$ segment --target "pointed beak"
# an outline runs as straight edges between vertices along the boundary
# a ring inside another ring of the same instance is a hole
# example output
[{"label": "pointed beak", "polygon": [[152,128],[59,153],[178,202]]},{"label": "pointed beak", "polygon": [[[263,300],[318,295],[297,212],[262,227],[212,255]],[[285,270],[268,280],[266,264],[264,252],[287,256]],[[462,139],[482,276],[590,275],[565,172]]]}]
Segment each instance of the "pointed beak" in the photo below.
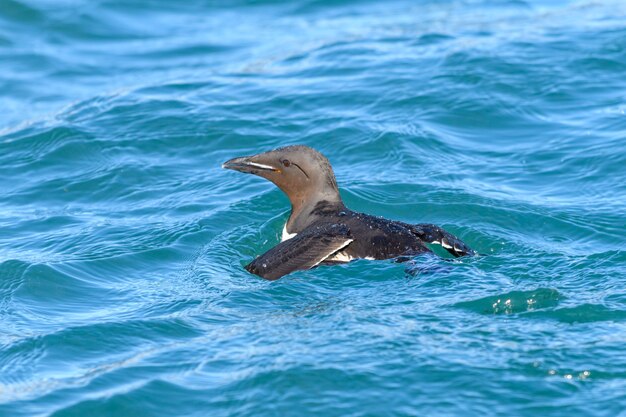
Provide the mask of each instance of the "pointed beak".
[{"label": "pointed beak", "polygon": [[270,165],[258,162],[255,161],[256,154],[255,156],[240,157],[229,160],[222,164],[222,168],[229,169],[245,173],[258,174],[262,172],[275,172],[279,169]]}]

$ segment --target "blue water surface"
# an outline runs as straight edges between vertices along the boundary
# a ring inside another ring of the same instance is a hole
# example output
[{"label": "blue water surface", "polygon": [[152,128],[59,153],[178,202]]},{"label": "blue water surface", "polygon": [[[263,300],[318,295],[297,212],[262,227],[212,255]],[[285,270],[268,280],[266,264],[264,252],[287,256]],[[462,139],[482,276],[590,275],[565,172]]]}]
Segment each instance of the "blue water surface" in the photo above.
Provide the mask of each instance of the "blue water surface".
[{"label": "blue water surface", "polygon": [[[620,1],[447,0],[443,1],[320,1],[0,0],[0,416],[477,416],[626,416],[626,2]],[[446,261],[433,257],[415,260],[413,275],[397,262],[359,260],[343,266],[321,267],[268,282],[246,272],[242,266],[277,243],[289,209],[288,200],[269,182],[220,168],[226,159],[299,142],[320,149],[333,163],[344,200],[352,209],[413,223],[437,223],[487,256]]]}]

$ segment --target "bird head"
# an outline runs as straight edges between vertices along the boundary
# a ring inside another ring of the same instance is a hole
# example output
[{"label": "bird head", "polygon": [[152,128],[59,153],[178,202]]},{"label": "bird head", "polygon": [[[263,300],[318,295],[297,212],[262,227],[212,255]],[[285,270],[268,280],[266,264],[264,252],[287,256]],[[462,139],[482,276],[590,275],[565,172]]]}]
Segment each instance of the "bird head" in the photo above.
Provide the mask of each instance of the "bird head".
[{"label": "bird head", "polygon": [[253,155],[234,158],[229,160],[222,164],[223,168],[256,175],[271,181],[287,195],[293,205],[298,206],[321,200],[340,201],[338,189],[332,168],[327,158],[315,149],[302,145],[292,145]]}]

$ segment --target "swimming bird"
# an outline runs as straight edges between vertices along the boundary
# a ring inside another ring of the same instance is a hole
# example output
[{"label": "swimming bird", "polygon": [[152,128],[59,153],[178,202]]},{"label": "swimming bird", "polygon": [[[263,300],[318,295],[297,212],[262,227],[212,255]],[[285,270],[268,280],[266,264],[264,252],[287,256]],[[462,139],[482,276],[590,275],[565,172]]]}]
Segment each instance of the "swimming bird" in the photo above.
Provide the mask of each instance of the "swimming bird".
[{"label": "swimming bird", "polygon": [[274,280],[297,270],[311,269],[317,266],[349,262],[354,259],[366,259],[377,260],[411,256],[431,252],[426,243],[439,244],[455,257],[477,254],[458,238],[433,224],[411,224],[348,210],[341,198],[333,170],[327,158],[313,148],[303,145],[291,145],[250,156],[233,158],[222,164],[223,168],[256,175],[271,181],[287,195],[291,204],[291,213],[283,229],[281,242],[246,266],[246,270],[268,280]]}]

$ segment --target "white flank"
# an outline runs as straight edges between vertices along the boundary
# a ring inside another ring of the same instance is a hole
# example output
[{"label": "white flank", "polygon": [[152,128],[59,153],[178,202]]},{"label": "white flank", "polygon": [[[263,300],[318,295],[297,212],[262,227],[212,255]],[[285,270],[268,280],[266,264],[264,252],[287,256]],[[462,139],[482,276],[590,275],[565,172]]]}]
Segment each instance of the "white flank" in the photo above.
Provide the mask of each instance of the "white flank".
[{"label": "white flank", "polygon": [[286,223],[285,226],[283,228],[282,233],[281,242],[288,240],[296,236],[298,234],[296,233],[288,233],[286,229]]},{"label": "white flank", "polygon": [[339,252],[334,253],[332,257],[328,257],[324,260],[330,261],[339,262],[349,262],[354,259],[353,257],[349,255],[342,251],[337,251]]},{"label": "white flank", "polygon": [[[343,251],[339,251],[333,254],[332,253],[332,257],[328,257],[324,260],[330,261],[337,262],[342,262],[346,263],[356,259]],[[371,257],[365,257],[363,258],[358,258],[360,259],[371,260],[375,260],[375,258]]]},{"label": "white flank", "polygon": [[338,251],[339,251],[348,245],[354,240],[352,239],[348,239],[339,247],[334,249],[319,261],[312,266],[314,267],[318,265],[325,260],[329,258],[328,257]]}]

